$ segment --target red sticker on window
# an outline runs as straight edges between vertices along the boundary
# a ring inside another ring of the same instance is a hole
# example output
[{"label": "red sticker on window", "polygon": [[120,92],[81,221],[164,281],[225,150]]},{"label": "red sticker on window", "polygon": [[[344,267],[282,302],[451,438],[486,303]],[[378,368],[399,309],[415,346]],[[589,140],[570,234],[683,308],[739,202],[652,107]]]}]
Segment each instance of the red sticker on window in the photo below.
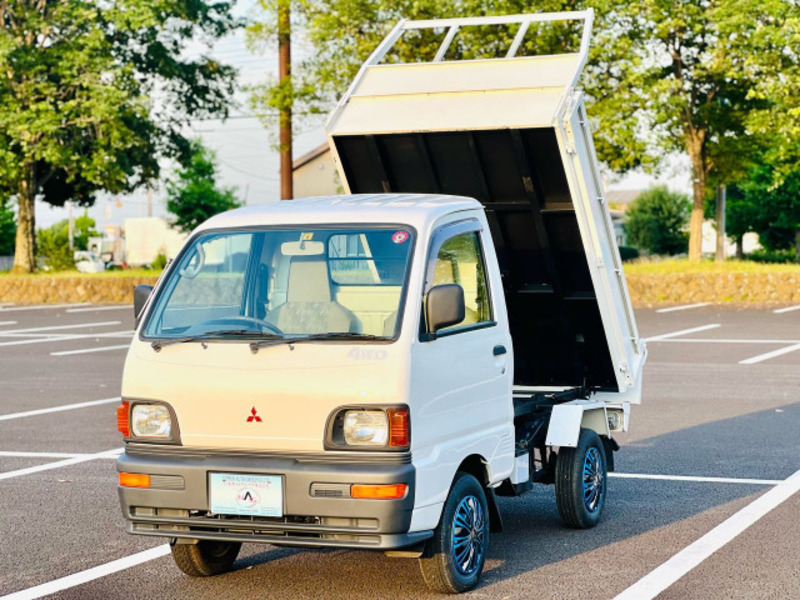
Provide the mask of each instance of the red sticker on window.
[{"label": "red sticker on window", "polygon": [[398,231],[393,234],[391,239],[394,243],[399,244],[406,242],[409,238],[409,233],[405,231]]}]

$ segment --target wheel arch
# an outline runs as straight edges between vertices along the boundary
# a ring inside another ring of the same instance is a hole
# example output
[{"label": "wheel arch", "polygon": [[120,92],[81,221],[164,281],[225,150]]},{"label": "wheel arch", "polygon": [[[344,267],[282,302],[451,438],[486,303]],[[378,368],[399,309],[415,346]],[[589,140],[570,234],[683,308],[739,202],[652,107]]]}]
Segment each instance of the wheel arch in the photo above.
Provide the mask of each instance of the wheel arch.
[{"label": "wheel arch", "polygon": [[451,483],[450,490],[452,488],[457,472],[465,472],[475,477],[484,489],[488,506],[490,519],[490,531],[494,533],[502,531],[502,519],[494,492],[493,488],[489,486],[491,475],[489,461],[479,454],[472,454],[464,459],[458,467]]}]

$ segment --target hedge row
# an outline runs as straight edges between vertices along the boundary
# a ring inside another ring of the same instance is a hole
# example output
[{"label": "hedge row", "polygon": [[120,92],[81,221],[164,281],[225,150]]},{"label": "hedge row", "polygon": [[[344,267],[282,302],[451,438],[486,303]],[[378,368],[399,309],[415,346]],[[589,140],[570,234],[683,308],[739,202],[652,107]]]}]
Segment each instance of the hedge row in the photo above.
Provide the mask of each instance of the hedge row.
[{"label": "hedge row", "polygon": [[[651,306],[703,302],[749,304],[787,303],[800,303],[800,272],[750,273],[713,273],[628,274],[627,279],[631,297],[635,306]],[[154,284],[156,276],[114,277],[92,276],[61,276],[49,277],[41,276],[21,277],[6,276],[0,277],[0,302],[20,304],[76,303],[82,302],[118,304],[132,302],[132,291],[136,284]]]}]

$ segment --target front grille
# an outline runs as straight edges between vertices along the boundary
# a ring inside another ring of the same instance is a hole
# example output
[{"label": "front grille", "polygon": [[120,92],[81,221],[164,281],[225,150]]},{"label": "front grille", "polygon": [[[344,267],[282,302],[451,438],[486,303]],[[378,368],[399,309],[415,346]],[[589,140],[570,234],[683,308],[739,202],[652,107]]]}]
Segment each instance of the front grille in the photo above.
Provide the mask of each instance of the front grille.
[{"label": "front grille", "polygon": [[172,509],[148,507],[131,507],[131,528],[133,532],[156,534],[160,532],[183,533],[186,538],[192,533],[212,533],[252,538],[268,538],[274,541],[284,538],[288,541],[292,539],[347,540],[363,543],[379,543],[379,537],[375,535],[363,535],[377,531],[379,524],[377,519],[288,515],[283,517],[264,517],[214,514],[208,511],[191,511],[183,509]]}]

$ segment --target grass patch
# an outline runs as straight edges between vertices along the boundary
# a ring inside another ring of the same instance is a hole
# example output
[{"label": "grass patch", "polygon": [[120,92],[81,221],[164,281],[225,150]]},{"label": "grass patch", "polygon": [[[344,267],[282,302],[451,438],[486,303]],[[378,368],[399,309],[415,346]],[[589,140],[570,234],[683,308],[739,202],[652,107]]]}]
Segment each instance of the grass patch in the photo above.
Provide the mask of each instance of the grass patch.
[{"label": "grass patch", "polygon": [[693,262],[686,259],[666,259],[662,260],[646,259],[640,259],[624,263],[624,272],[630,275],[712,273],[795,273],[800,274],[800,264],[773,264],[742,260],[730,260],[720,263],[716,262],[712,259],[706,259],[699,262]]},{"label": "grass patch", "polygon": [[161,271],[153,269],[126,269],[124,270],[113,270],[96,273],[82,273],[76,270],[72,270],[51,272],[38,272],[33,274],[21,275],[16,275],[12,274],[8,271],[0,272],[0,277],[18,278],[76,278],[99,279],[109,279],[133,277],[158,277]]}]

